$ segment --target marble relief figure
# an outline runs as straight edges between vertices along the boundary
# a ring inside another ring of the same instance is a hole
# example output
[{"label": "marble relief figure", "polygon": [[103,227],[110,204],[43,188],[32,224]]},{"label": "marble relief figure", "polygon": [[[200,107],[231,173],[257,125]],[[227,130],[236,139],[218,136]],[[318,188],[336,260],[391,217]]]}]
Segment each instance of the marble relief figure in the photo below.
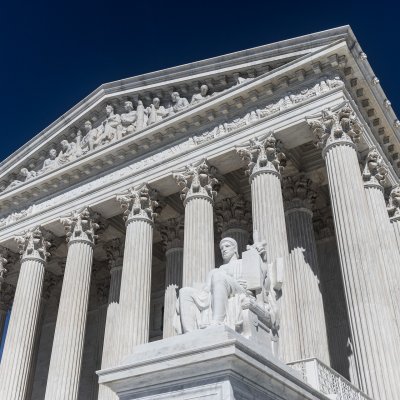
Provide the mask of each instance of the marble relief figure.
[{"label": "marble relief figure", "polygon": [[119,114],[114,114],[114,107],[110,105],[106,105],[106,112],[107,116],[105,120],[104,120],[102,124],[101,145],[103,145],[119,139],[121,138],[122,133],[121,118]]},{"label": "marble relief figure", "polygon": [[168,112],[165,108],[164,106],[160,105],[160,100],[158,97],[154,97],[152,103],[147,109],[147,112],[148,116],[147,125],[151,125],[152,124],[160,121],[164,118],[168,116]]},{"label": "marble relief figure", "polygon": [[211,96],[207,94],[209,90],[208,86],[206,84],[202,84],[200,88],[200,93],[194,94],[192,97],[190,105],[191,105],[197,104],[205,100]]},{"label": "marble relief figure", "polygon": [[123,135],[127,135],[134,132],[135,130],[135,125],[137,118],[137,114],[135,110],[134,111],[133,103],[130,101],[125,101],[124,104],[124,108],[126,112],[121,114],[121,123],[123,127]]},{"label": "marble relief figure", "polygon": [[173,104],[171,108],[170,109],[170,114],[173,114],[183,110],[184,109],[190,106],[190,105],[187,99],[179,96],[181,95],[177,92],[172,92],[171,96],[171,100]]}]

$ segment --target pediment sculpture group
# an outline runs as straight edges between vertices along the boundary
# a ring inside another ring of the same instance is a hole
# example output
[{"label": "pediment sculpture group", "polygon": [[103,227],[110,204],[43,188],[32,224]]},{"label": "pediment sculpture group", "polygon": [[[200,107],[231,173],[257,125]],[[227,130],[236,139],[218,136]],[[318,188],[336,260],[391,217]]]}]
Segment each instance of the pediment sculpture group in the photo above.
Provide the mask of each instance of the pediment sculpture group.
[{"label": "pediment sculpture group", "polygon": [[[114,107],[109,104],[105,106],[106,118],[95,128],[90,120],[84,122],[83,130],[78,130],[75,140],[71,142],[65,139],[60,142],[61,149],[58,151],[54,148],[49,150],[48,157],[44,161],[42,167],[37,171],[24,168],[20,169],[19,178],[12,181],[4,190],[13,188],[23,183],[31,180],[50,171],[58,168],[76,159],[87,153],[112,142],[119,140],[125,136],[140,131],[148,126],[158,122],[187,108],[195,105],[217,94],[219,92],[210,93],[208,85],[204,84],[200,86],[200,92],[193,95],[190,102],[187,98],[180,96],[179,92],[175,91],[171,93],[169,104],[165,106],[161,105],[161,101],[159,97],[154,97],[151,104],[147,107],[144,106],[142,101],[138,100],[137,105],[135,109],[132,101],[124,101],[124,113],[119,114],[115,112]],[[240,77],[237,83],[242,83],[246,80]]]},{"label": "pediment sculpture group", "polygon": [[[83,129],[78,130],[75,140],[70,142],[65,139],[60,142],[60,151],[53,148],[49,150],[48,156],[44,161],[40,169],[34,169],[22,168],[19,173],[18,179],[14,179],[8,186],[0,187],[0,192],[11,189],[71,162],[85,154],[98,148],[121,139],[125,136],[138,132],[153,124],[159,122],[168,117],[197,104],[221,92],[214,92],[210,94],[209,87],[203,83],[199,92],[193,95],[190,102],[187,98],[183,97],[176,91],[172,92],[168,104],[162,106],[160,98],[154,97],[151,104],[147,107],[139,99],[135,110],[132,101],[124,101],[124,113],[118,114],[110,104],[106,105],[106,118],[95,128],[90,120],[84,122]],[[200,143],[207,139],[208,135],[221,134],[221,131],[228,132],[273,114],[312,97],[343,85],[342,80],[337,76],[325,78],[310,88],[305,88],[293,93],[288,93],[278,101],[272,102],[263,108],[247,113],[245,117],[236,119],[218,126],[212,130],[194,138],[195,143]],[[251,79],[238,77],[237,84],[241,84]]]}]

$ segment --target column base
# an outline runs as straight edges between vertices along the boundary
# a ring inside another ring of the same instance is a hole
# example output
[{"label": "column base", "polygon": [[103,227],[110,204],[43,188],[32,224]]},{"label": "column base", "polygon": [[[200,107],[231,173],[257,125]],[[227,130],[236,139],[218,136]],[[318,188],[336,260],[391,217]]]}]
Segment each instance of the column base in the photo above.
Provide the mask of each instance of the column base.
[{"label": "column base", "polygon": [[135,350],[133,354],[124,359],[120,366],[98,371],[99,382],[111,388],[121,400],[136,399],[157,400],[173,398],[177,400],[196,399],[234,400],[247,398],[282,399],[290,400],[315,399],[328,400],[328,397],[305,383],[298,373],[273,356],[267,346],[261,346],[243,337],[226,326],[214,326],[209,328],[139,346]]}]

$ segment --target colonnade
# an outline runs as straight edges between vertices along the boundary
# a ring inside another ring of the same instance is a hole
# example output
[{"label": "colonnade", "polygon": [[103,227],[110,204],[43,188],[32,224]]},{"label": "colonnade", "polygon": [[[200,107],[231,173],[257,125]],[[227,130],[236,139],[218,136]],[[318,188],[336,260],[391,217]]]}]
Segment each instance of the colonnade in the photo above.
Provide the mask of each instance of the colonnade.
[{"label": "colonnade", "polygon": [[[393,399],[400,391],[396,360],[400,340],[395,295],[399,290],[389,277],[395,276],[400,258],[397,215],[390,224],[384,199],[381,176],[385,171],[371,162],[361,176],[355,145],[362,129],[352,116],[353,111],[347,107],[308,122],[319,143],[326,166],[346,300],[355,362],[355,375],[360,387],[374,398]],[[215,265],[214,240],[214,212],[224,220],[224,211],[214,206],[223,179],[207,160],[202,160],[172,174],[181,188],[181,197],[185,210],[184,220],[156,221],[159,208],[156,191],[145,183],[116,197],[124,211],[126,226],[125,242],[117,239],[106,247],[111,277],[101,364],[102,369],[118,364],[138,346],[149,341],[149,330],[153,232],[155,221],[162,236],[166,258],[166,283],[164,317],[164,338],[174,335],[173,318],[177,292],[180,287],[201,285]],[[284,286],[274,288],[277,296],[282,296],[281,328],[279,332],[280,354],[286,362],[315,356],[329,365],[328,341],[320,284],[320,268],[325,268],[318,258],[312,222],[315,194],[311,181],[305,176],[281,178],[286,158],[273,134],[269,133],[236,148],[247,168],[251,187],[251,212],[254,240],[266,240],[268,261],[272,262],[279,257],[285,260]],[[66,228],[68,251],[46,389],[46,399],[77,400],[94,249],[99,216],[88,207],[61,220]],[[38,226],[18,238],[22,255],[21,268],[0,369],[0,399],[25,400],[29,387],[29,378],[39,317],[44,275],[50,243],[44,230]],[[231,215],[234,223],[218,225],[221,237],[234,236],[242,252],[249,240],[249,217],[243,209],[243,198],[235,199],[238,212]],[[98,399],[116,400],[115,393],[100,385]],[[392,201],[393,214],[400,206],[399,196]],[[5,317],[0,310],[0,327]],[[389,253],[384,253],[385,246],[389,246]]]}]

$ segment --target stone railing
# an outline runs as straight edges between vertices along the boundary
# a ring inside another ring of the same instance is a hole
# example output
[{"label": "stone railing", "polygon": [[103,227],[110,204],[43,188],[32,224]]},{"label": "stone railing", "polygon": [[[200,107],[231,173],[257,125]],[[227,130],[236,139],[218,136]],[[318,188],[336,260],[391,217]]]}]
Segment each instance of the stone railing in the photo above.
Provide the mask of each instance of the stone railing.
[{"label": "stone railing", "polygon": [[287,364],[300,373],[305,382],[328,397],[333,400],[373,400],[335,371],[315,358],[311,358],[290,363]]}]

